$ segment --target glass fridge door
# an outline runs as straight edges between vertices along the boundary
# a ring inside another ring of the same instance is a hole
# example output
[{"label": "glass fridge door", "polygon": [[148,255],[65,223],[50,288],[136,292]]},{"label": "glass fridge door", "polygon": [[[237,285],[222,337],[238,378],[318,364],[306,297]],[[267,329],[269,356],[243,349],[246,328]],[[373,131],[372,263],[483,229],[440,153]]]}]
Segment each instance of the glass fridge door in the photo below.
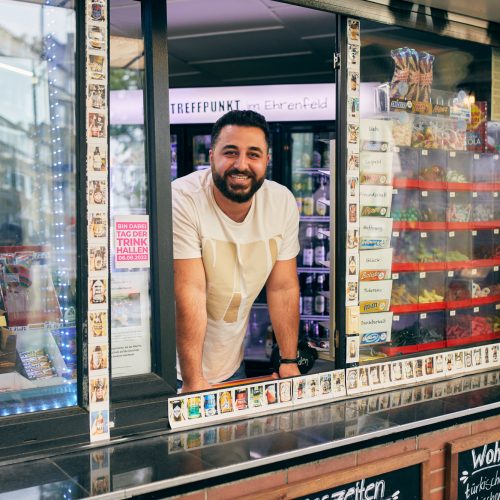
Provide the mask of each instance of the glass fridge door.
[{"label": "glass fridge door", "polygon": [[192,139],[193,155],[192,159],[193,171],[206,170],[204,169],[210,168],[209,151],[211,147],[211,138],[210,134],[198,135],[193,135]]},{"label": "glass fridge door", "polygon": [[331,206],[330,167],[332,132],[316,132],[306,131],[290,133],[291,186],[300,214],[299,236],[301,251],[298,257],[298,269],[301,292],[300,299],[300,314],[301,319],[299,335],[306,340],[327,358],[332,358],[333,348],[330,344],[330,314],[331,310],[330,289],[330,247],[333,251],[330,235]]}]

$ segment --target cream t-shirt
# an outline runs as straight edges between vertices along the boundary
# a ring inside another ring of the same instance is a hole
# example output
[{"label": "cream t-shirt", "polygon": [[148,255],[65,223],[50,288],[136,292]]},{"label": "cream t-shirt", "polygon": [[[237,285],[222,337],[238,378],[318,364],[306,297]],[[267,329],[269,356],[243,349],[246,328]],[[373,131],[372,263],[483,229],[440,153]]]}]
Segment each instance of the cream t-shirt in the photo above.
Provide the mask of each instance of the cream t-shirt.
[{"label": "cream t-shirt", "polygon": [[[278,183],[266,180],[254,196],[250,210],[244,221],[239,223],[232,220],[219,208],[214,199],[212,174],[210,170],[202,170],[177,179],[172,183],[173,199],[173,233],[174,259],[202,259],[206,275],[207,289],[207,328],[204,342],[202,366],[205,377],[210,383],[218,383],[232,376],[243,360],[243,344],[252,304],[265,284],[276,260],[288,260],[296,257],[300,250],[298,238],[299,215],[294,197],[288,189]],[[181,379],[180,368],[177,360],[177,377]]]}]

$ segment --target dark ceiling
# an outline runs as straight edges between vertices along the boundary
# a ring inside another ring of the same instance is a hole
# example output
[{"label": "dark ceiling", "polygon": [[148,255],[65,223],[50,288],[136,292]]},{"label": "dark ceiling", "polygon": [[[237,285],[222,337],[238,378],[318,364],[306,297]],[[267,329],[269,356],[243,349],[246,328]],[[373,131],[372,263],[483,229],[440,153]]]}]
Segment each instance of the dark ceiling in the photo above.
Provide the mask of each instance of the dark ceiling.
[{"label": "dark ceiling", "polygon": [[[191,87],[333,82],[332,55],[334,50],[336,14],[291,5],[271,0],[167,0],[168,32],[168,47],[170,87]],[[111,66],[141,70],[143,65],[140,19],[140,3],[133,0],[111,0]],[[408,32],[395,27],[362,21],[364,45],[371,44],[372,50],[364,65],[373,78],[378,71],[381,81],[388,77],[384,64],[393,68],[389,56],[390,49],[406,43],[425,43],[434,36],[416,31],[412,40],[408,40]],[[424,0],[419,3],[431,3],[436,6],[470,11],[477,5],[476,16],[491,15],[500,21],[500,9],[494,9],[500,0],[477,0],[473,3],[465,0]],[[444,54],[456,50],[457,44],[451,45],[447,41],[442,46],[436,36],[432,47]],[[489,65],[489,51],[484,51],[484,59],[479,52],[473,57]],[[453,56],[446,56],[453,62]]]}]

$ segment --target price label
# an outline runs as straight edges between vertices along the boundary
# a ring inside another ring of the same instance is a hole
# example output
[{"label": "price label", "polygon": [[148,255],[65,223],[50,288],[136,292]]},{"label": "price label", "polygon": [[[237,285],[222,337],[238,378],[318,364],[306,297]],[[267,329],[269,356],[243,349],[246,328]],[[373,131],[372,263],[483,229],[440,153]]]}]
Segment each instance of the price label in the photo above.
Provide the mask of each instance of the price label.
[{"label": "price label", "polygon": [[421,193],[422,197],[426,197],[428,196],[428,192],[426,191],[422,191]]},{"label": "price label", "polygon": [[455,196],[455,192],[450,192],[449,195],[450,198],[454,198]]},{"label": "price label", "polygon": [[500,310],[500,304],[496,304],[495,307],[496,310]]},{"label": "price label", "polygon": [[473,198],[477,198],[477,192],[473,192],[472,195]]},{"label": "price label", "polygon": [[392,276],[393,280],[397,280],[399,278],[399,274],[397,273],[393,273]]},{"label": "price label", "polygon": [[427,317],[427,313],[421,313],[420,315],[420,319],[426,319]]},{"label": "price label", "polygon": [[425,278],[426,276],[426,272],[422,272],[419,274],[420,278]]},{"label": "price label", "polygon": [[496,228],[495,230],[494,228],[494,234],[499,234],[500,230],[500,229]]},{"label": "price label", "polygon": [[398,193],[398,189],[393,189],[393,195],[397,195]]},{"label": "price label", "polygon": [[[399,321],[400,317],[398,315],[394,315],[393,317],[393,321]],[[500,304],[498,304],[499,305],[500,307]]]},{"label": "price label", "polygon": [[453,277],[454,275],[454,271],[448,271],[448,277]]},{"label": "price label", "polygon": [[494,192],[493,195],[494,198],[498,197],[498,192]]},{"label": "price label", "polygon": [[452,159],[453,158],[456,157],[456,153],[457,152],[451,151],[449,155]]},{"label": "price label", "polygon": [[455,236],[455,232],[454,231],[450,231],[452,232],[449,232],[449,237],[452,238]]},{"label": "price label", "polygon": [[456,311],[455,310],[451,310],[453,311],[450,311],[450,316],[452,317],[456,315]]},{"label": "price label", "polygon": [[426,232],[422,232],[421,234],[421,238],[427,238],[427,234]]},{"label": "price label", "polygon": [[422,156],[428,156],[428,150],[424,149],[423,148],[421,152]]},{"label": "price label", "polygon": [[499,155],[494,155],[493,158],[494,160],[498,160],[499,159]]},{"label": "price label", "polygon": [[475,230],[473,230],[472,233],[473,236],[477,236],[477,231]]},{"label": "price label", "polygon": [[397,153],[398,153],[400,152],[400,148],[398,146],[394,146],[393,151]]},{"label": "price label", "polygon": [[399,232],[393,232],[393,237],[399,237]]},{"label": "price label", "polygon": [[477,269],[472,269],[471,272],[472,275],[477,275]]},{"label": "price label", "polygon": [[498,271],[499,270],[499,266],[494,266],[493,270],[494,268],[494,271]]},{"label": "price label", "polygon": [[474,307],[473,312],[475,313],[479,312],[479,307]]},{"label": "price label", "polygon": [[475,155],[474,153],[474,159],[476,160],[480,159],[480,155],[476,153]]}]

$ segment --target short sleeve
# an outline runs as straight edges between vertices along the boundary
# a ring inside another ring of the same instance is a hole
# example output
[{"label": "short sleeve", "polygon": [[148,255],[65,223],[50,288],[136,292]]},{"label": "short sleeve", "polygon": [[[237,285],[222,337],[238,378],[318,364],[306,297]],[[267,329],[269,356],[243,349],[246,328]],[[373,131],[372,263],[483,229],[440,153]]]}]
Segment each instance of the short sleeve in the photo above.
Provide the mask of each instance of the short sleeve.
[{"label": "short sleeve", "polygon": [[283,240],[278,257],[278,260],[289,260],[294,258],[300,253],[300,247],[298,234],[299,230],[299,213],[295,199],[292,193],[287,190],[286,197],[286,211],[284,227]]},{"label": "short sleeve", "polygon": [[174,188],[172,191],[172,210],[173,232],[173,247],[174,259],[187,259],[200,258],[202,254],[201,251],[201,239],[197,223],[198,219],[192,199],[180,190]]}]

